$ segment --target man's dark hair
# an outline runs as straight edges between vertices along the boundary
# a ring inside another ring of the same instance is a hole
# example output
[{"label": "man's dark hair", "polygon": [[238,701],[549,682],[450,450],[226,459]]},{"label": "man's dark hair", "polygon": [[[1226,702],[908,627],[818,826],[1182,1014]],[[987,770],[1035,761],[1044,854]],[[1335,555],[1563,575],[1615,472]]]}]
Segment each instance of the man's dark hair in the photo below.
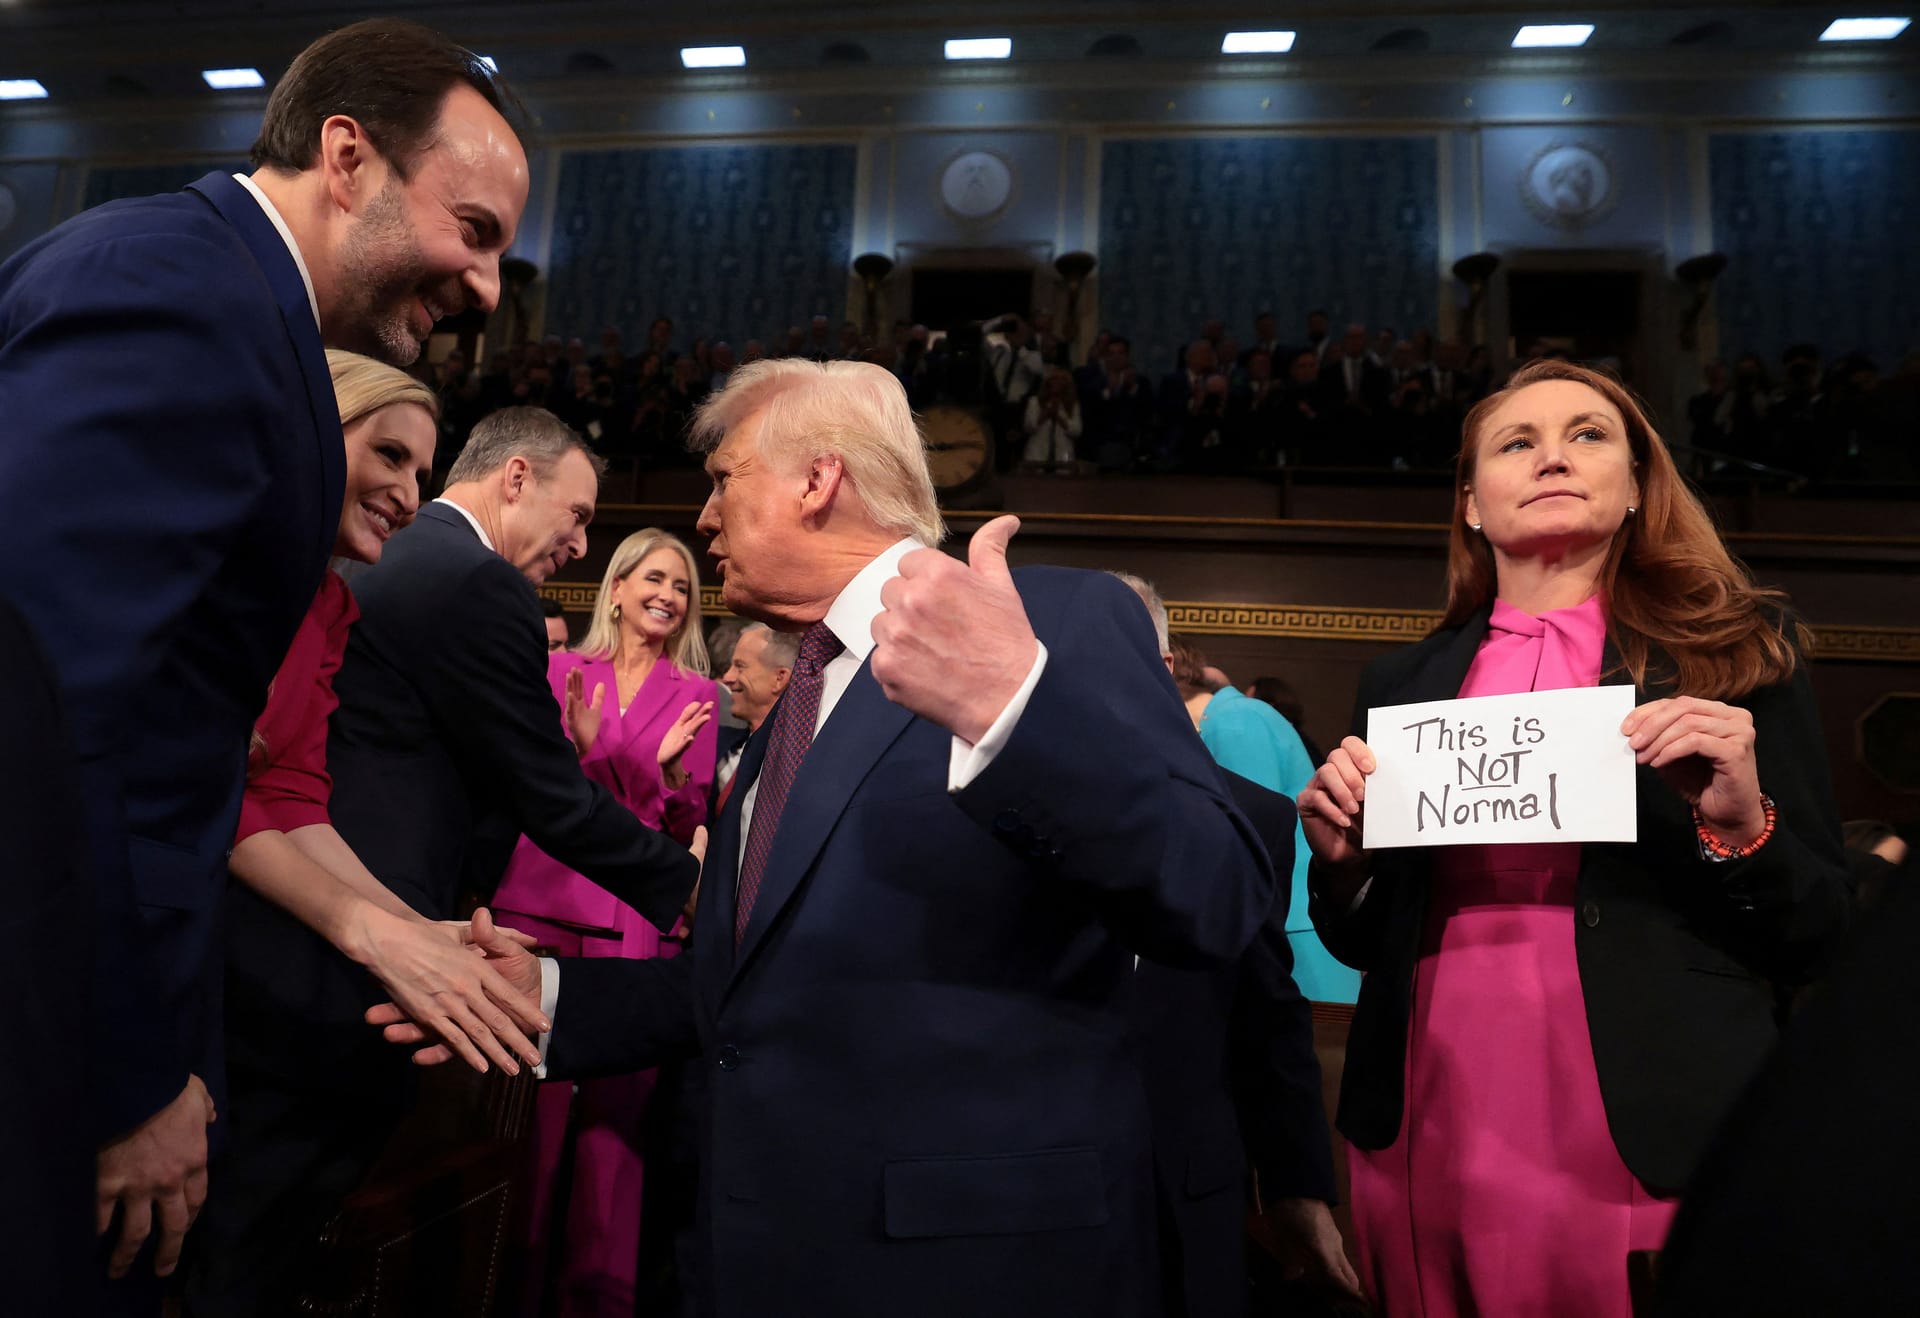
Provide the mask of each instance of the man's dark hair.
[{"label": "man's dark hair", "polygon": [[548,618],[564,618],[564,608],[556,598],[542,594],[540,598],[543,617]]},{"label": "man's dark hair", "polygon": [[511,121],[523,118],[519,101],[475,54],[428,27],[402,19],[380,18],[354,23],[319,38],[298,55],[272,90],[251,156],[253,165],[297,173],[313,166],[319,155],[321,125],[333,115],[347,115],[357,122],[400,179],[409,178],[421,155],[432,145],[446,95],[460,85],[469,86]]}]

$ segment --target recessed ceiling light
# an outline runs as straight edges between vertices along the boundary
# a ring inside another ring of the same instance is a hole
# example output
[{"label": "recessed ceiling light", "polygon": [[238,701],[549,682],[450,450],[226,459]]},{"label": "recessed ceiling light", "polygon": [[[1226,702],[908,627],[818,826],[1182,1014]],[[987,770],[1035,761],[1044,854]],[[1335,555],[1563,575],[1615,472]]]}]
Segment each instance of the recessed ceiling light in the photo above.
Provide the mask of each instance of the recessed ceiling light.
[{"label": "recessed ceiling light", "polygon": [[498,65],[497,61],[494,57],[486,55],[476,55],[474,59],[491,73],[498,73]]},{"label": "recessed ceiling light", "polygon": [[987,59],[1005,59],[1010,57],[1012,49],[1012,39],[1005,37],[950,39],[945,42],[945,57],[950,60]]},{"label": "recessed ceiling light", "polygon": [[1258,32],[1231,32],[1225,35],[1221,47],[1221,54],[1285,53],[1292,49],[1296,36],[1295,31],[1262,31]]},{"label": "recessed ceiling light", "polygon": [[210,88],[224,90],[258,88],[264,86],[264,78],[257,69],[252,68],[204,69],[201,77]]},{"label": "recessed ceiling light", "polygon": [[1511,44],[1514,48],[1573,47],[1582,46],[1594,32],[1594,24],[1560,24],[1556,25],[1523,25],[1516,33]]},{"label": "recessed ceiling light", "polygon": [[690,69],[740,67],[746,64],[746,52],[742,46],[721,46],[682,48],[680,54],[683,66]]},{"label": "recessed ceiling light", "polygon": [[1889,40],[1903,33],[1910,24],[1910,19],[1905,17],[1887,17],[1883,18],[1846,18],[1834,20],[1819,37],[1821,41]]},{"label": "recessed ceiling light", "polygon": [[35,79],[29,78],[20,79],[0,79],[0,100],[20,100],[46,98],[49,94],[45,86]]}]

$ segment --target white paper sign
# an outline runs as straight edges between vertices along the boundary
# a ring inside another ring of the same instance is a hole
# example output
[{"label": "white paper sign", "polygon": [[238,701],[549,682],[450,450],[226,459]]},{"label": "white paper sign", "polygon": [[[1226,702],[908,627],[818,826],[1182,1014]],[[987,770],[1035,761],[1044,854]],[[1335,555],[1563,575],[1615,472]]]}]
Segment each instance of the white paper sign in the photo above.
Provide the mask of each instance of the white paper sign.
[{"label": "white paper sign", "polygon": [[1366,738],[1378,765],[1367,780],[1363,833],[1367,849],[1472,844],[1636,840],[1635,757],[1619,727],[1634,706],[1635,689],[1626,684],[1379,707],[1369,711]]}]

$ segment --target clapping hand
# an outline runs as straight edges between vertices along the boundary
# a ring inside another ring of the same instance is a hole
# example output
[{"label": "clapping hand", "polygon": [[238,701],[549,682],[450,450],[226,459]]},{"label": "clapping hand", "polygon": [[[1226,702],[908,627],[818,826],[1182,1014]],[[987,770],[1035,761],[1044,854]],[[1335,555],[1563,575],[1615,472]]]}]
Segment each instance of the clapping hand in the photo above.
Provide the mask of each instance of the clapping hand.
[{"label": "clapping hand", "polygon": [[605,683],[596,684],[591,701],[584,699],[584,671],[576,667],[567,673],[563,717],[566,733],[574,743],[580,757],[585,758],[597,738],[602,717]]},{"label": "clapping hand", "polygon": [[917,549],[902,557],[898,575],[885,583],[880,594],[884,610],[873,622],[872,674],[889,700],[949,730],[970,745],[978,743],[1020,689],[1038,654],[1038,644],[1007,563],[1007,545],[1019,528],[1018,517],[1001,516],[985,524],[973,535],[965,564],[936,549]]},{"label": "clapping hand", "polygon": [[663,737],[658,749],[658,760],[664,785],[670,790],[677,790],[686,784],[691,775],[682,767],[682,758],[701,728],[710,720],[714,706],[712,701],[701,702],[695,701],[687,704]]}]

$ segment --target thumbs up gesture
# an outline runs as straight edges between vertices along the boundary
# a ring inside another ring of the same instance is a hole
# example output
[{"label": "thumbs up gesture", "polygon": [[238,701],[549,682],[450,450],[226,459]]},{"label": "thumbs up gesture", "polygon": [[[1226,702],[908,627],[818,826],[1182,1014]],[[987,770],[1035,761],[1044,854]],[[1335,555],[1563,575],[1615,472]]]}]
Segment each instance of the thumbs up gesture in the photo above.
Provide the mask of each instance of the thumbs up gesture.
[{"label": "thumbs up gesture", "polygon": [[1004,515],[985,524],[972,537],[964,564],[937,549],[918,549],[901,558],[898,575],[881,588],[883,611],[873,622],[872,672],[888,699],[945,728],[969,744],[977,743],[1020,689],[1038,654],[1038,644],[1007,564],[1007,546],[1019,527],[1018,518]]}]

